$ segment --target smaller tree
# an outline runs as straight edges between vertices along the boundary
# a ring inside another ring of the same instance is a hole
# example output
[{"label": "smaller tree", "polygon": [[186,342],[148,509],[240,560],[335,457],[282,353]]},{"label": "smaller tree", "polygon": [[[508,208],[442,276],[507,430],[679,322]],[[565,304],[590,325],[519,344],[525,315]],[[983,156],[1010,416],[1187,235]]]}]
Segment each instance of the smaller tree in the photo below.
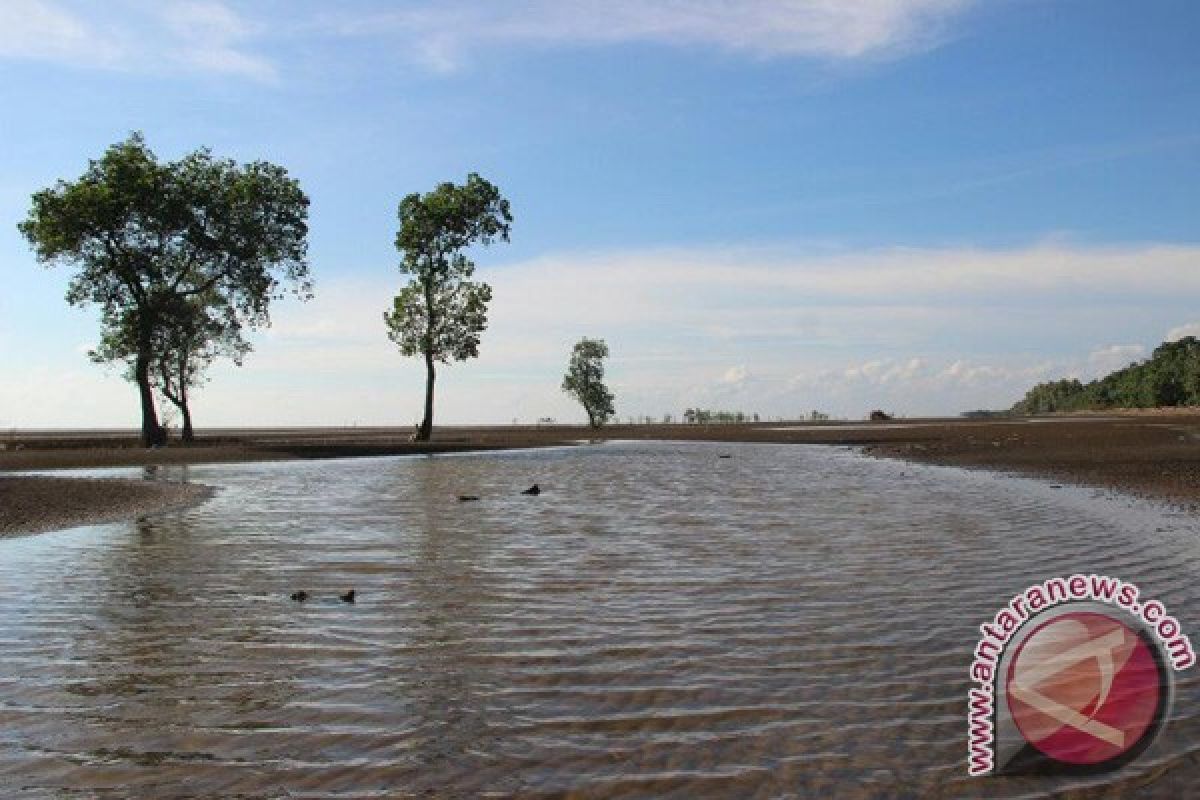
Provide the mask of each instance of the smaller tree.
[{"label": "smaller tree", "polygon": [[[245,356],[252,348],[242,337],[240,324],[224,308],[220,297],[213,292],[205,296],[170,299],[165,305],[163,321],[155,332],[149,378],[152,387],[179,410],[182,421],[181,439],[190,443],[195,439],[188,393],[207,382],[206,369],[218,358],[227,357],[240,367]],[[89,358],[98,363],[122,361],[127,364],[126,378],[135,381],[139,323],[135,312],[108,324],[97,348],[89,352]]]},{"label": "smaller tree", "polygon": [[182,418],[182,441],[191,443],[195,439],[189,402],[189,391],[207,382],[206,369],[218,358],[227,357],[240,367],[245,356],[252,348],[242,337],[240,326],[229,323],[228,318],[210,314],[203,303],[193,300],[172,319],[172,324],[162,332],[163,343],[154,364],[155,377],[158,391],[178,409]]},{"label": "smaller tree", "polygon": [[392,310],[383,312],[388,336],[406,357],[422,356],[426,367],[425,413],[416,433],[417,441],[429,441],[433,425],[436,364],[477,358],[482,335],[487,326],[487,307],[493,294],[488,284],[471,280],[476,266],[462,252],[474,244],[490,245],[494,240],[508,241],[512,217],[509,203],[494,185],[472,172],[464,184],[443,183],[427,194],[412,193],[403,198],[397,211],[401,225],[394,244],[403,256],[399,271],[412,277],[393,300]]},{"label": "smaller tree", "polygon": [[610,353],[605,341],[585,338],[575,344],[562,386],[563,390],[577,399],[583,406],[592,428],[597,429],[615,415],[614,396],[604,383],[604,368],[603,361]]}]

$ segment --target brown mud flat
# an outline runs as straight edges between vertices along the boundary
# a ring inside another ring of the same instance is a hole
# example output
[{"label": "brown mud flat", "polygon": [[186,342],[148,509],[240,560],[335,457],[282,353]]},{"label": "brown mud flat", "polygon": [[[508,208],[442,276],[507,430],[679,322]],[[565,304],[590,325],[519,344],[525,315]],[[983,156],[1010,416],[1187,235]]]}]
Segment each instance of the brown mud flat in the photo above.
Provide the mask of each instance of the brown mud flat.
[{"label": "brown mud flat", "polygon": [[208,498],[213,490],[202,485],[151,481],[0,475],[0,537],[59,529],[139,517],[189,506]]},{"label": "brown mud flat", "polygon": [[1100,419],[1088,418],[1037,418],[1025,423],[971,425],[959,424],[929,430],[926,435],[869,444],[865,449],[868,453],[934,464],[1008,472],[1066,483],[1114,490],[1176,505],[1193,511],[1200,508],[1200,415],[1163,415],[1138,414]]},{"label": "brown mud flat", "polygon": [[154,449],[141,448],[132,432],[91,432],[13,433],[0,438],[0,471],[93,467],[187,464],[466,452],[571,445],[589,441],[650,440],[817,444],[861,447],[870,454],[934,464],[1014,472],[1069,483],[1119,490],[1192,507],[1200,506],[1200,409],[1023,418],[963,419],[907,419],[884,422],[782,422],[729,425],[610,425],[597,432],[583,426],[485,426],[440,428],[430,443],[409,442],[410,428],[316,428],[225,430],[201,434],[196,444]]}]

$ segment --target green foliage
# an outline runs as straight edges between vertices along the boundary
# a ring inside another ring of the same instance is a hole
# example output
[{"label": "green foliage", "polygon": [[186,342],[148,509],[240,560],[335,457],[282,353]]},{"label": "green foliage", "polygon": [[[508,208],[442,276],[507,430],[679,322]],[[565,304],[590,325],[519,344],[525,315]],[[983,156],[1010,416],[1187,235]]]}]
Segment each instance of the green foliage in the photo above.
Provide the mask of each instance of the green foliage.
[{"label": "green foliage", "polygon": [[[189,400],[189,391],[206,383],[206,369],[218,358],[228,358],[240,366],[245,356],[252,348],[242,337],[241,327],[231,324],[221,309],[219,297],[177,297],[168,314],[164,314],[154,334],[149,378],[154,388],[180,411],[183,419],[183,440],[191,442],[194,438]],[[123,362],[126,366],[126,378],[132,381],[136,380],[137,342],[137,314],[132,312],[124,317],[120,326],[110,327],[104,331],[100,345],[87,355],[97,363]]]},{"label": "green foliage", "polygon": [[1175,342],[1164,343],[1155,350],[1150,359],[1129,366],[1085,385],[1076,380],[1063,380],[1039,384],[1028,391],[1023,399],[1013,406],[1013,412],[1023,414],[1117,408],[1141,408],[1200,405],[1200,341],[1193,337],[1186,337]]},{"label": "green foliage", "polygon": [[609,350],[604,340],[585,338],[574,345],[567,371],[562,384],[562,390],[573,396],[580,402],[588,416],[591,428],[599,428],[615,415],[614,396],[604,383],[604,367],[603,360],[609,356]]},{"label": "green foliage", "polygon": [[[141,391],[144,439],[149,444],[163,440],[152,401],[151,361],[165,357],[161,348],[197,304],[222,333],[268,324],[270,301],[281,296],[281,278],[300,298],[309,299],[312,290],[307,261],[307,198],[283,168],[262,161],[240,165],[202,148],[174,162],[160,162],[138,132],[126,140],[112,146],[74,182],[62,181],[33,195],[31,210],[19,228],[43,264],[75,266],[65,299],[74,306],[98,305],[103,313],[104,341],[95,352],[97,358],[134,359],[133,375]],[[192,326],[197,336],[209,329],[204,325]]]},{"label": "green foliage", "polygon": [[1076,379],[1066,379],[1039,384],[1029,390],[1023,399],[1014,406],[1016,413],[1032,414],[1045,413],[1083,408],[1083,385]]},{"label": "green foliage", "polygon": [[197,150],[179,161],[160,163],[137,132],[112,147],[75,182],[62,181],[33,195],[31,212],[19,228],[44,264],[78,266],[66,296],[71,305],[99,304],[106,316],[119,316],[134,307],[153,313],[157,302],[214,291],[225,299],[227,313],[250,324],[267,323],[269,300],[279,297],[279,283],[272,269],[279,267],[301,296],[311,296],[307,261],[307,198],[282,167],[259,161],[240,166],[230,160],[215,159],[208,149]]},{"label": "green foliage", "polygon": [[487,325],[487,307],[493,293],[486,283],[472,281],[475,265],[461,252],[474,244],[490,245],[497,239],[508,241],[512,218],[509,204],[496,187],[473,172],[464,184],[443,183],[427,194],[409,193],[398,205],[400,226],[395,243],[402,256],[400,271],[412,278],[394,298],[391,311],[383,312],[388,335],[404,356],[423,356],[427,367],[425,414],[418,431],[418,439],[428,440],[432,429],[435,362],[447,363],[477,357],[482,334]]}]

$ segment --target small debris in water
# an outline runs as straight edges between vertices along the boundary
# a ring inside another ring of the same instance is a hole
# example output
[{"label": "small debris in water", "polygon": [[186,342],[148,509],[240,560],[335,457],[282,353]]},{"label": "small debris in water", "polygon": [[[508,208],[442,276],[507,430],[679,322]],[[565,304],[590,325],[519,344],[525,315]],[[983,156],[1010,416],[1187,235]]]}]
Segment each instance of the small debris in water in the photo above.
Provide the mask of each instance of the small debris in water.
[{"label": "small debris in water", "polygon": [[470,495],[458,495],[458,502],[468,502],[477,501],[480,499],[478,496]]},{"label": "small debris in water", "polygon": [[356,599],[356,590],[352,589],[338,596],[343,603],[355,603]]},{"label": "small debris in water", "polygon": [[309,597],[309,592],[302,590],[294,592],[290,595],[291,600],[302,603],[306,601]]},{"label": "small debris in water", "polygon": [[535,496],[541,494],[541,489],[536,483],[527,489],[522,491],[521,494]]}]

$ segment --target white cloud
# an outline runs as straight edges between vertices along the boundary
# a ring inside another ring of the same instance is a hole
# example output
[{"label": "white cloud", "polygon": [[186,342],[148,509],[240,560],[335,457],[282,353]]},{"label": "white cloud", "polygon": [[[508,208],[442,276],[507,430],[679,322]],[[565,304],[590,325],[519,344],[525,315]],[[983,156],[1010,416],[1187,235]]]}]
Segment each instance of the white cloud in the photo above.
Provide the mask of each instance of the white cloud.
[{"label": "white cloud", "polygon": [[[914,357],[904,360],[878,359],[847,367],[840,372],[840,377],[848,381],[881,385],[893,382],[909,381],[925,372],[928,365],[924,358]],[[838,377],[835,373],[822,378]]]},{"label": "white cloud", "polygon": [[42,61],[81,66],[155,73],[195,72],[234,75],[261,81],[273,81],[278,73],[270,61],[247,50],[259,31],[226,4],[212,0],[169,0],[154,4],[138,0],[116,0],[99,11],[86,5],[48,0],[7,0],[0,5],[0,58]]},{"label": "white cloud", "polygon": [[[555,286],[561,292],[583,280],[598,296],[577,311],[585,323],[600,322],[614,317],[644,318],[649,306],[676,319],[688,318],[717,330],[732,320],[723,317],[724,310],[754,305],[757,314],[774,315],[733,329],[737,332],[760,329],[765,321],[776,332],[783,318],[813,301],[887,304],[895,306],[932,299],[993,302],[1003,297],[1035,297],[1044,293],[1071,292],[1078,298],[1125,296],[1167,297],[1200,292],[1200,247],[1161,245],[1126,247],[1074,247],[1058,243],[1008,250],[950,249],[890,249],[811,257],[762,248],[709,248],[699,251],[678,249],[550,256],[529,262],[508,274],[515,290],[536,296]],[[528,312],[557,318],[557,309],[549,307]]]},{"label": "white cloud", "polygon": [[103,37],[85,21],[48,0],[8,0],[0,5],[0,57],[18,59],[65,61],[70,63],[100,65],[115,65],[123,54],[116,43]]},{"label": "white cloud", "polygon": [[945,37],[949,24],[976,0],[658,0],[531,0],[521,3],[497,3],[484,0],[428,0],[381,12],[355,10],[313,11],[288,5],[280,7],[287,16],[267,16],[271,10],[261,5],[241,5],[253,18],[218,0],[114,0],[99,7],[76,0],[6,0],[0,4],[0,57],[154,73],[198,72],[231,75],[269,82],[277,79],[279,68],[259,51],[271,39],[294,35],[316,40],[338,35],[386,37],[396,41],[396,50],[437,72],[455,71],[468,54],[487,48],[540,46],[550,48],[644,43],[715,49],[761,58],[798,57],[835,61],[890,57],[934,46]]},{"label": "white cloud", "polygon": [[1089,375],[1087,377],[1100,377],[1127,366],[1132,362],[1142,359],[1146,354],[1146,347],[1139,344],[1131,344],[1129,345],[1112,345],[1094,350],[1088,356]]},{"label": "white cloud", "polygon": [[1163,341],[1172,342],[1189,336],[1196,337],[1200,337],[1200,322],[1193,322],[1178,326],[1169,330],[1165,336]]},{"label": "white cloud", "polygon": [[[997,251],[970,249],[885,250],[817,256],[751,248],[701,249],[552,255],[497,267],[488,252],[477,275],[494,286],[490,323],[478,359],[439,371],[438,418],[446,422],[503,422],[550,416],[566,422],[582,415],[559,387],[571,345],[583,335],[605,338],[610,347],[609,374],[621,416],[672,413],[696,405],[788,416],[817,409],[855,418],[875,407],[911,415],[1011,406],[1034,382],[1065,377],[1089,379],[1147,353],[1165,306],[1195,307],[1200,301],[1200,246],[1074,247],[1060,243]],[[221,367],[195,399],[200,424],[412,424],[420,412],[424,376],[418,359],[403,359],[386,337],[381,315],[402,279],[387,269],[374,278],[322,279],[313,303],[281,303],[243,369]],[[17,410],[19,425],[50,425],[77,418],[71,397],[92,396],[86,382],[115,381],[74,353],[50,353],[0,340],[0,361],[45,364],[22,388],[0,385],[0,408]],[[130,424],[135,395],[118,383],[99,394],[116,398],[120,411],[93,424]],[[79,385],[61,397],[52,378],[53,371],[70,372]],[[46,308],[58,308],[61,287],[47,283]]]},{"label": "white cloud", "polygon": [[1014,375],[1014,371],[997,365],[973,363],[967,360],[957,360],[938,373],[938,378],[955,382],[967,386],[972,386],[999,381],[1009,381]]},{"label": "white cloud", "polygon": [[[956,250],[893,250],[811,257],[754,249],[684,250],[553,255],[479,272],[494,287],[491,321],[478,361],[445,370],[449,380],[469,388],[460,394],[447,387],[439,396],[448,419],[573,418],[578,414],[557,389],[570,345],[583,335],[604,337],[611,347],[610,372],[622,414],[662,414],[693,405],[738,405],[744,410],[776,414],[818,407],[853,416],[880,402],[910,413],[949,413],[969,407],[1008,406],[1036,381],[1067,376],[1095,377],[1104,360],[1137,357],[1136,346],[1083,347],[1075,357],[1046,358],[1020,353],[980,358],[962,338],[964,332],[984,330],[1010,342],[1033,324],[1034,338],[1053,339],[1057,333],[1013,312],[1040,298],[1056,308],[1041,324],[1052,325],[1094,294],[1144,303],[1163,287],[1200,298],[1200,284],[1191,265],[1200,263],[1200,247],[1074,248],[1055,243],[1008,251]],[[378,318],[399,280],[389,276],[376,283],[323,285],[314,304],[285,311],[245,374],[261,365],[307,371],[342,364],[341,385],[352,386],[384,376],[404,409],[419,407],[420,375],[415,363],[401,359],[384,337]],[[867,355],[863,358],[822,355],[827,348]],[[907,356],[885,355],[899,347],[912,348]],[[486,387],[487,405],[478,405],[481,387]],[[813,365],[800,375],[792,364]]]},{"label": "white cloud", "polygon": [[738,385],[743,384],[749,376],[749,372],[744,365],[739,365],[730,368],[722,375],[719,382],[723,384]]},{"label": "white cloud", "polygon": [[223,3],[215,2],[174,2],[162,5],[158,12],[163,25],[178,39],[175,57],[179,63],[201,71],[241,75],[264,81],[276,79],[276,69],[269,61],[238,49],[252,37],[253,27]]},{"label": "white cloud", "polygon": [[780,396],[791,400],[790,409],[815,408],[851,418],[865,416],[870,409],[880,408],[907,416],[924,415],[951,415],[978,408],[1007,408],[1035,383],[1071,375],[1080,368],[1083,358],[1033,361],[1007,355],[988,360],[975,358],[939,359],[912,357],[877,359],[836,368],[804,372],[790,377]]},{"label": "white cloud", "polygon": [[478,0],[444,0],[382,14],[341,18],[339,29],[348,34],[377,34],[386,32],[402,38],[426,66],[445,72],[457,68],[467,52],[485,46],[537,44],[547,46],[598,45],[639,42],[715,48],[760,57],[799,57],[840,60],[888,56],[932,46],[944,37],[948,23],[973,4],[973,0],[760,0],[534,0],[522,3],[489,3]]}]

